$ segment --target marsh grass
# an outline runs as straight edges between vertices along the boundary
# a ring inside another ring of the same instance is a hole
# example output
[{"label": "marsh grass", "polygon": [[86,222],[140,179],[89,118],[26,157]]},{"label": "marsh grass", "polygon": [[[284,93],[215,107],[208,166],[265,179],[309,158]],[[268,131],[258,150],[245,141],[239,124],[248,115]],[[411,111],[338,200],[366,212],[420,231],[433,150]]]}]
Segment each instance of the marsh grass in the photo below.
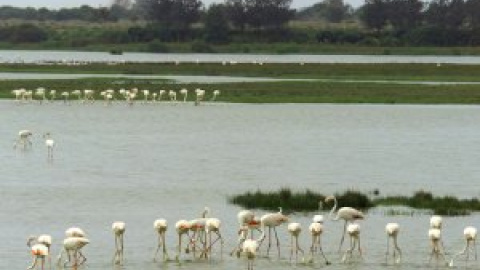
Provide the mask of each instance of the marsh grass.
[{"label": "marsh grass", "polygon": [[[258,208],[268,210],[277,210],[279,206],[286,211],[303,211],[308,212],[320,210],[324,210],[323,208],[329,209],[334,205],[325,205],[324,201],[326,196],[320,193],[315,192],[309,189],[302,191],[294,192],[289,188],[284,187],[277,191],[263,192],[259,190],[252,192],[249,191],[243,194],[235,195],[228,198],[229,202],[233,204],[239,205],[245,208]],[[339,207],[345,206],[347,205],[356,207],[360,209],[367,209],[373,206],[367,196],[359,192],[353,190],[349,190],[341,194],[334,194],[337,198]],[[322,209],[319,208],[323,205]]]},{"label": "marsh grass", "polygon": [[[385,215],[412,215],[415,213],[425,213],[426,209],[430,213],[447,216],[468,215],[472,212],[480,211],[480,202],[477,198],[467,199],[459,199],[453,196],[435,197],[430,192],[422,191],[417,191],[411,197],[403,196],[390,196],[371,199],[368,194],[353,190],[348,190],[344,192],[335,194],[338,202],[338,207],[343,207],[347,206],[365,210],[378,206],[394,206],[384,211]],[[256,208],[268,210],[275,210],[281,207],[287,211],[295,211],[310,212],[319,210],[319,201],[323,206],[323,210],[331,209],[332,205],[327,205],[324,203],[325,195],[316,192],[308,189],[304,191],[295,192],[288,188],[284,187],[276,191],[263,192],[259,190],[253,192],[249,191],[245,193],[231,196],[227,199],[230,203],[238,205],[248,209],[252,209]]]},{"label": "marsh grass", "polygon": [[376,205],[402,205],[417,209],[428,209],[432,210],[434,214],[451,216],[460,215],[467,215],[475,211],[480,211],[480,202],[477,198],[467,199],[459,199],[453,196],[435,196],[431,193],[426,191],[416,191],[412,197],[402,196],[392,196],[381,198],[377,198],[372,202]]}]

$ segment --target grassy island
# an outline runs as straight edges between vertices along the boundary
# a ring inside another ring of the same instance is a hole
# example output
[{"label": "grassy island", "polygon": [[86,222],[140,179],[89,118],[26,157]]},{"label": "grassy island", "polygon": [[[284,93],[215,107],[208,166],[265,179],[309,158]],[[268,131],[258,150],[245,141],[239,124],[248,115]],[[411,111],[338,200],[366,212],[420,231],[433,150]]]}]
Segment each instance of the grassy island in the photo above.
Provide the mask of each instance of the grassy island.
[{"label": "grassy island", "polygon": [[[362,193],[358,191],[349,190],[345,192],[335,194],[338,201],[338,207],[348,206],[363,210],[365,211],[376,206],[404,206],[420,210],[431,210],[433,214],[454,216],[455,215],[466,215],[476,211],[480,211],[480,202],[477,198],[467,199],[459,199],[453,196],[434,196],[431,192],[423,191],[417,191],[411,197],[403,196],[391,196],[383,197]],[[281,188],[279,191],[263,192],[259,190],[253,192],[249,191],[242,194],[234,195],[228,198],[228,202],[250,209],[276,210],[280,207],[287,211],[299,211],[310,212],[318,210],[320,201],[320,207],[324,210],[329,210],[332,206],[324,204],[325,195],[309,190],[294,192],[288,188]]]}]

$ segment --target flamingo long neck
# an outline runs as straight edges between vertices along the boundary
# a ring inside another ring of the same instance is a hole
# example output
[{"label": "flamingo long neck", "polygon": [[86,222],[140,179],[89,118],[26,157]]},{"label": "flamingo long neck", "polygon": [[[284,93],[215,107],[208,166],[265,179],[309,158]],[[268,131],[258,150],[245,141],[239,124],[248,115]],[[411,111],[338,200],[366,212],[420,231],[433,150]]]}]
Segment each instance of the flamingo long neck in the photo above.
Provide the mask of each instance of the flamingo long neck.
[{"label": "flamingo long neck", "polygon": [[333,197],[334,203],[334,205],[331,210],[329,214],[329,218],[333,220],[338,220],[338,217],[335,217],[334,219],[333,215],[337,208],[337,201],[336,197]]}]

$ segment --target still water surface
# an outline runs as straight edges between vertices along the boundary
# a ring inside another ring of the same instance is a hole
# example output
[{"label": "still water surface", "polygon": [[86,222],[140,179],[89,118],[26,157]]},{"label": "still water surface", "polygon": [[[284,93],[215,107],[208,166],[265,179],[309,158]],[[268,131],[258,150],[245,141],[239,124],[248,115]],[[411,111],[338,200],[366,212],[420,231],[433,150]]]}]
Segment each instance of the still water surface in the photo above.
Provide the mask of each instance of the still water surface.
[{"label": "still water surface", "polygon": [[[394,105],[293,105],[206,104],[202,106],[187,104],[136,105],[129,107],[122,104],[106,107],[99,103],[91,105],[74,104],[65,107],[64,103],[17,105],[12,101],[1,101],[0,153],[2,160],[0,188],[2,207],[0,214],[0,229],[2,233],[0,244],[0,269],[25,269],[31,261],[25,239],[31,234],[50,233],[54,237],[53,252],[57,256],[64,230],[72,226],[79,226],[87,232],[91,242],[83,251],[89,260],[85,269],[98,270],[111,269],[114,241],[110,228],[112,221],[123,220],[127,225],[125,243],[127,263],[119,269],[129,270],[172,269],[245,269],[245,260],[228,256],[236,241],[236,214],[239,208],[226,202],[229,195],[254,189],[275,190],[281,187],[290,187],[296,190],[310,188],[326,194],[353,188],[366,192],[378,188],[382,194],[410,195],[418,189],[430,190],[439,195],[449,194],[467,198],[480,196],[480,126],[480,107],[448,105],[428,106]],[[394,220],[403,226],[398,242],[404,253],[404,263],[395,269],[415,269],[436,268],[428,265],[429,245],[427,237],[428,215],[388,216],[378,209],[370,211],[366,220],[361,222],[364,259],[343,265],[336,251],[341,234],[342,223],[328,220],[323,238],[324,251],[333,263],[328,269],[392,269],[384,264],[385,244],[384,225]],[[197,218],[205,205],[211,208],[211,215],[220,218],[225,239],[225,252],[222,259],[218,249],[210,262],[187,261],[190,257],[182,254],[183,263],[152,263],[156,237],[151,225],[155,218],[167,218],[170,226],[167,236],[168,248],[171,257],[175,255],[176,239],[173,226],[177,220]],[[316,269],[325,267],[318,256],[315,264],[289,264],[289,240],[285,225],[279,228],[282,254],[279,260],[273,252],[270,259],[260,258],[256,260],[256,269]],[[463,248],[462,232],[465,225],[480,226],[480,215],[445,218],[444,240],[447,251],[451,254]],[[13,150],[12,145],[18,130],[27,128],[34,132],[33,149],[29,151]],[[313,214],[293,213],[290,218],[303,224],[304,230],[300,238],[301,246],[308,251],[309,239],[307,228]],[[57,143],[53,162],[48,162],[41,134],[49,130]],[[470,269],[478,269],[480,262],[470,262]]]},{"label": "still water surface", "polygon": [[112,55],[107,52],[58,51],[30,50],[0,50],[0,63],[29,63],[52,62],[109,62],[113,63],[134,62],[155,63],[176,62],[180,63],[184,62],[217,63],[288,63],[433,63],[470,64],[480,64],[480,56],[422,56],[376,55],[310,55],[294,54],[286,55],[264,54],[216,54],[194,53],[125,53],[122,55]]}]

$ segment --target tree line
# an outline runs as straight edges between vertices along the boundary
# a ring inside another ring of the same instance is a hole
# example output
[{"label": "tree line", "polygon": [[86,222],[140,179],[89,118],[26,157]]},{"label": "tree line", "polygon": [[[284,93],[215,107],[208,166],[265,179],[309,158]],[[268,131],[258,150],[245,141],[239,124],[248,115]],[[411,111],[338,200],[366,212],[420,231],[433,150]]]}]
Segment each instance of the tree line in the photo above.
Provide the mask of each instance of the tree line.
[{"label": "tree line", "polygon": [[[117,0],[113,0],[112,6],[95,8],[88,6],[51,10],[44,8],[19,8],[7,6],[0,7],[0,20],[15,19],[42,21],[57,21],[74,20],[90,22],[109,22],[121,20],[148,22],[144,24],[133,25],[125,31],[106,30],[95,38],[104,43],[154,42],[186,42],[202,40],[207,43],[220,44],[251,42],[279,42],[349,44],[400,46],[432,45],[437,46],[480,45],[480,0],[433,0],[429,2],[423,2],[419,0],[365,0],[364,4],[356,9],[340,0],[324,0],[306,9],[296,10],[291,8],[292,0],[227,0],[207,7],[199,0]],[[53,34],[34,24],[18,25],[4,25],[0,29],[0,41],[27,42],[47,41]],[[294,20],[321,20],[327,22],[338,23],[348,20],[357,22],[359,27],[346,29],[329,27],[319,30],[311,30],[291,27],[288,23]]]}]

